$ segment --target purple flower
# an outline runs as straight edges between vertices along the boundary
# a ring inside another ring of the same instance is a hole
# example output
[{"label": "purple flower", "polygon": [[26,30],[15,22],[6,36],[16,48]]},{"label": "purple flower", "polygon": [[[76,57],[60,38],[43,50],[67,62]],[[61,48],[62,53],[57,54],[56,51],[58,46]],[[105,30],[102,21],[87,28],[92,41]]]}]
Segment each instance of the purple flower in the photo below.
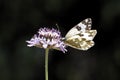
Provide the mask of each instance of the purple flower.
[{"label": "purple flower", "polygon": [[51,49],[55,49],[63,51],[65,54],[65,51],[68,51],[65,49],[65,45],[64,42],[61,40],[62,36],[61,38],[61,34],[58,30],[51,28],[53,29],[45,28],[40,28],[37,35],[36,33],[31,39],[32,40],[26,41],[28,44],[27,46],[29,47],[36,46],[37,47],[46,49],[47,48]]}]

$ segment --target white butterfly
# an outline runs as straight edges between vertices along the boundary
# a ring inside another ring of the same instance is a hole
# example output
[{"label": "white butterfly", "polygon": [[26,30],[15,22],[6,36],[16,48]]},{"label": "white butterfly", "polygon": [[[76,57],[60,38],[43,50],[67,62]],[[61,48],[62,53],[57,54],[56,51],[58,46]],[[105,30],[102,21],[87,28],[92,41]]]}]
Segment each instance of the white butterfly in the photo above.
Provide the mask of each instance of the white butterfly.
[{"label": "white butterfly", "polygon": [[95,30],[91,30],[92,21],[91,18],[88,18],[84,20],[78,24],[68,31],[68,32],[65,37],[64,41],[66,45],[77,49],[80,50],[88,50],[90,48],[94,45],[94,43],[93,39],[97,33],[97,31]]}]

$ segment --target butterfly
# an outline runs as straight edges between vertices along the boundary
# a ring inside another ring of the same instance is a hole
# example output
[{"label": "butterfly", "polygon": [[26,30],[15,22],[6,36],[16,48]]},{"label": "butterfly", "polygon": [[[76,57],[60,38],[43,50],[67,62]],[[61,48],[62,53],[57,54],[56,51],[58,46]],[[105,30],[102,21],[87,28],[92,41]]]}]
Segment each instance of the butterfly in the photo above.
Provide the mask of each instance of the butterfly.
[{"label": "butterfly", "polygon": [[66,45],[79,50],[87,50],[93,46],[95,45],[93,44],[95,44],[93,40],[96,34],[97,34],[97,30],[91,30],[92,21],[91,18],[88,18],[82,21],[78,24],[73,27],[73,28],[69,30],[67,34],[66,34],[64,38],[64,42]]}]

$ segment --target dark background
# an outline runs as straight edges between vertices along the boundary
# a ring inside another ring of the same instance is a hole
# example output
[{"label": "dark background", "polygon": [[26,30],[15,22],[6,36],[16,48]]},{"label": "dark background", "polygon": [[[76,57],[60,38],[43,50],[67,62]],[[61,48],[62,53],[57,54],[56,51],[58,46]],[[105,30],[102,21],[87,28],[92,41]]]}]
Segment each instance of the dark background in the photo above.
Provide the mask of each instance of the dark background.
[{"label": "dark background", "polygon": [[31,48],[27,47],[27,43],[25,41],[30,39],[38,30],[41,27],[45,27],[56,28],[55,24],[58,23],[58,24],[63,37],[68,31],[70,29],[75,25],[86,18],[92,18],[93,23],[92,28],[92,29],[96,29],[98,33],[97,34],[94,40],[96,45],[87,51],[80,51],[69,47],[67,48],[68,52],[65,53],[65,54],[60,51],[52,50],[50,51],[49,56],[49,80],[120,80],[120,40],[119,36],[120,32],[120,0],[0,0],[0,80],[45,80],[44,77],[44,49],[41,49],[34,47]]}]

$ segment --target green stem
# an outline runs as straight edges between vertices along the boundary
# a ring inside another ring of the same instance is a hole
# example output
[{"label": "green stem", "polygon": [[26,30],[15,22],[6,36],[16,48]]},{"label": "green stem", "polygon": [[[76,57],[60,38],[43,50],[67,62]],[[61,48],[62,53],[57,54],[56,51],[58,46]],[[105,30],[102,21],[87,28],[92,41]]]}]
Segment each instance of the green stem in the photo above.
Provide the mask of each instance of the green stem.
[{"label": "green stem", "polygon": [[48,47],[45,51],[45,80],[48,80],[48,55],[49,51]]}]

